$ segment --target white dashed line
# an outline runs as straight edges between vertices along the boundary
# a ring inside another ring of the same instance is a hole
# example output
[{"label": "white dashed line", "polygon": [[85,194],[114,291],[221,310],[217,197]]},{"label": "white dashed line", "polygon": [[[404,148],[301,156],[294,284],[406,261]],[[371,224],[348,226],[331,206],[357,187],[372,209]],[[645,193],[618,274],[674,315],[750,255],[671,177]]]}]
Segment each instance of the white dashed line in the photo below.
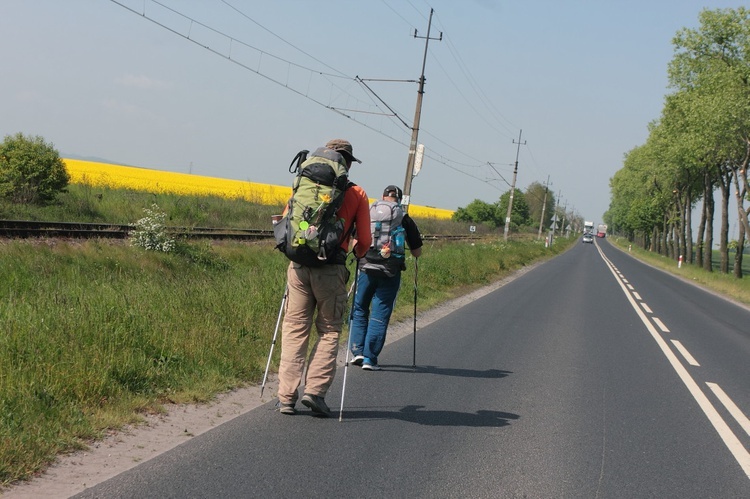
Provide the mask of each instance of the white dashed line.
[{"label": "white dashed line", "polygon": [[641,301],[642,299],[640,295],[636,292],[633,292],[633,295],[636,300]]},{"label": "white dashed line", "polygon": [[661,330],[661,331],[667,333],[671,331],[663,324],[663,323],[660,319],[656,317],[652,317],[652,319],[657,325]]},{"label": "white dashed line", "polygon": [[[626,297],[646,328],[705,415],[736,460],[745,475],[750,479],[750,452],[744,446],[696,382],[690,375],[685,367],[648,319],[630,293],[626,291],[625,285],[618,279],[617,280]],[[599,253],[612,272],[613,276],[617,276],[609,260],[600,248],[598,248]]]},{"label": "white dashed line", "polygon": [[653,314],[653,312],[645,302],[641,302],[641,306],[643,307],[644,311],[645,311],[650,314]]},{"label": "white dashed line", "polygon": [[671,340],[671,341],[677,349],[687,361],[692,366],[700,367],[700,365],[695,359],[687,350],[678,340]]},{"label": "white dashed line", "polygon": [[722,389],[716,383],[706,382],[707,386],[711,389],[718,398],[745,431],[750,436],[750,421]]}]

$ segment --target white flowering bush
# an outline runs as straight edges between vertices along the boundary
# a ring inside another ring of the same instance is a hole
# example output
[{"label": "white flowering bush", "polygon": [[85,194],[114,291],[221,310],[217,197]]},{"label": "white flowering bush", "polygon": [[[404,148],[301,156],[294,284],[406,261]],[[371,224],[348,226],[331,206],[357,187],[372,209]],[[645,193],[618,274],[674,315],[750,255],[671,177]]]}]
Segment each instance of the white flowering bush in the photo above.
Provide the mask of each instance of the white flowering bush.
[{"label": "white flowering bush", "polygon": [[130,233],[130,240],[132,245],[141,247],[147,250],[159,251],[169,253],[175,249],[175,240],[168,235],[165,228],[166,213],[160,210],[157,204],[153,204],[150,208],[144,208],[144,217],[135,222],[135,230]]}]

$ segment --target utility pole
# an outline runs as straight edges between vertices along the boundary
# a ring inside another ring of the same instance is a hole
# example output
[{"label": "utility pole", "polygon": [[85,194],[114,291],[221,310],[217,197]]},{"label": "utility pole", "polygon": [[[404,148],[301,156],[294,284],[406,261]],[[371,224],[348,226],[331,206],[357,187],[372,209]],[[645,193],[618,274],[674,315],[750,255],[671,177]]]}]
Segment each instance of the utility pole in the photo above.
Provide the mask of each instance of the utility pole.
[{"label": "utility pole", "polygon": [[561,188],[558,192],[558,196],[556,200],[555,201],[555,212],[553,218],[552,235],[555,236],[556,227],[557,221],[557,212],[559,207],[559,203],[561,195]]},{"label": "utility pole", "polygon": [[417,149],[419,127],[420,125],[422,101],[424,92],[425,77],[424,75],[428,48],[428,44],[431,39],[441,41],[442,39],[442,31],[439,38],[430,38],[431,22],[434,10],[431,7],[428,23],[427,35],[424,37],[417,36],[417,31],[415,28],[414,38],[425,38],[425,46],[421,76],[420,76],[417,100],[411,140],[409,150],[405,180],[403,191],[402,205],[405,212],[408,212],[410,201],[411,186],[414,174],[415,157]]},{"label": "utility pole", "polygon": [[[514,194],[517,175],[518,169],[518,159],[520,151],[522,129],[519,132],[519,140],[517,143],[514,139],[512,143],[518,144],[515,164],[509,200],[504,229],[504,241],[507,241],[508,237],[509,228],[511,217]],[[527,141],[523,141],[523,145],[525,145]]]},{"label": "utility pole", "polygon": [[542,234],[542,230],[546,205],[546,200],[548,191],[549,181],[549,174],[548,177],[547,181],[545,185],[545,193],[543,202],[540,222],[538,235],[538,239],[541,239]]}]

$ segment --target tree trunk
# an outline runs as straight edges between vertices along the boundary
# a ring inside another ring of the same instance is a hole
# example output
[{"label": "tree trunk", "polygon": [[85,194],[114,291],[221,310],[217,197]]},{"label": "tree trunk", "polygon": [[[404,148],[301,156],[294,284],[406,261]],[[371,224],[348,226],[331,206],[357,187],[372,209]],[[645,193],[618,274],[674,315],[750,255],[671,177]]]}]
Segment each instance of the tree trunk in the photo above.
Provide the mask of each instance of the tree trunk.
[{"label": "tree trunk", "polygon": [[701,217],[699,223],[697,236],[696,243],[696,250],[695,265],[702,265],[703,263],[704,238],[706,222],[706,197],[704,194],[704,198],[702,202]]},{"label": "tree trunk", "polygon": [[740,224],[744,226],[745,234],[750,234],[750,222],[749,218],[750,212],[750,206],[745,210],[744,203],[750,184],[748,180],[747,169],[750,162],[750,140],[746,140],[746,155],[742,162],[737,169],[734,176],[735,194],[738,211],[738,216]]},{"label": "tree trunk", "polygon": [[739,229],[738,244],[736,250],[734,262],[733,274],[735,278],[741,279],[743,276],[742,266],[743,258],[745,237],[745,233],[746,233],[744,224],[740,224]]},{"label": "tree trunk", "polygon": [[692,200],[691,189],[688,188],[686,193],[685,206],[684,204],[685,216],[684,215],[685,223],[685,261],[692,264],[693,262],[693,250],[692,227]]},{"label": "tree trunk", "polygon": [[728,243],[729,223],[728,217],[730,190],[732,179],[732,169],[719,166],[720,173],[718,176],[722,196],[721,201],[721,220],[719,248],[720,254],[720,272],[724,273],[728,273],[729,251]]},{"label": "tree trunk", "polygon": [[675,225],[676,256],[677,260],[681,254],[684,258],[685,248],[685,215],[684,204],[681,196],[678,192],[676,204],[676,211],[677,213]]},{"label": "tree trunk", "polygon": [[713,230],[713,222],[715,211],[715,203],[712,189],[713,185],[708,171],[706,171],[704,178],[704,200],[706,224],[705,229],[703,259],[703,269],[711,273],[713,269],[712,264]]}]

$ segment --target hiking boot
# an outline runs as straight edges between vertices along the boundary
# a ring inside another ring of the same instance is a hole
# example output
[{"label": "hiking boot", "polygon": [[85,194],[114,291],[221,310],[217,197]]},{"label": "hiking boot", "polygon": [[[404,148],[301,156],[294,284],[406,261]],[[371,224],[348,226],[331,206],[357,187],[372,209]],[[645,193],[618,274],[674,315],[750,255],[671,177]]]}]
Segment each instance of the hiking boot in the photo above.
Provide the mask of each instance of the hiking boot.
[{"label": "hiking boot", "polygon": [[351,364],[355,366],[360,366],[362,365],[365,358],[363,355],[357,355],[352,359]]},{"label": "hiking boot", "polygon": [[311,409],[313,416],[320,417],[331,417],[331,412],[324,400],[324,397],[308,394],[304,394],[301,400],[302,404]]},{"label": "hiking boot", "polygon": [[363,363],[362,365],[362,369],[364,370],[375,371],[379,371],[383,369],[378,365],[376,364],[367,363]]},{"label": "hiking boot", "polygon": [[295,408],[295,404],[293,403],[284,403],[278,402],[277,407],[280,413],[286,415],[295,415],[297,412]]}]

